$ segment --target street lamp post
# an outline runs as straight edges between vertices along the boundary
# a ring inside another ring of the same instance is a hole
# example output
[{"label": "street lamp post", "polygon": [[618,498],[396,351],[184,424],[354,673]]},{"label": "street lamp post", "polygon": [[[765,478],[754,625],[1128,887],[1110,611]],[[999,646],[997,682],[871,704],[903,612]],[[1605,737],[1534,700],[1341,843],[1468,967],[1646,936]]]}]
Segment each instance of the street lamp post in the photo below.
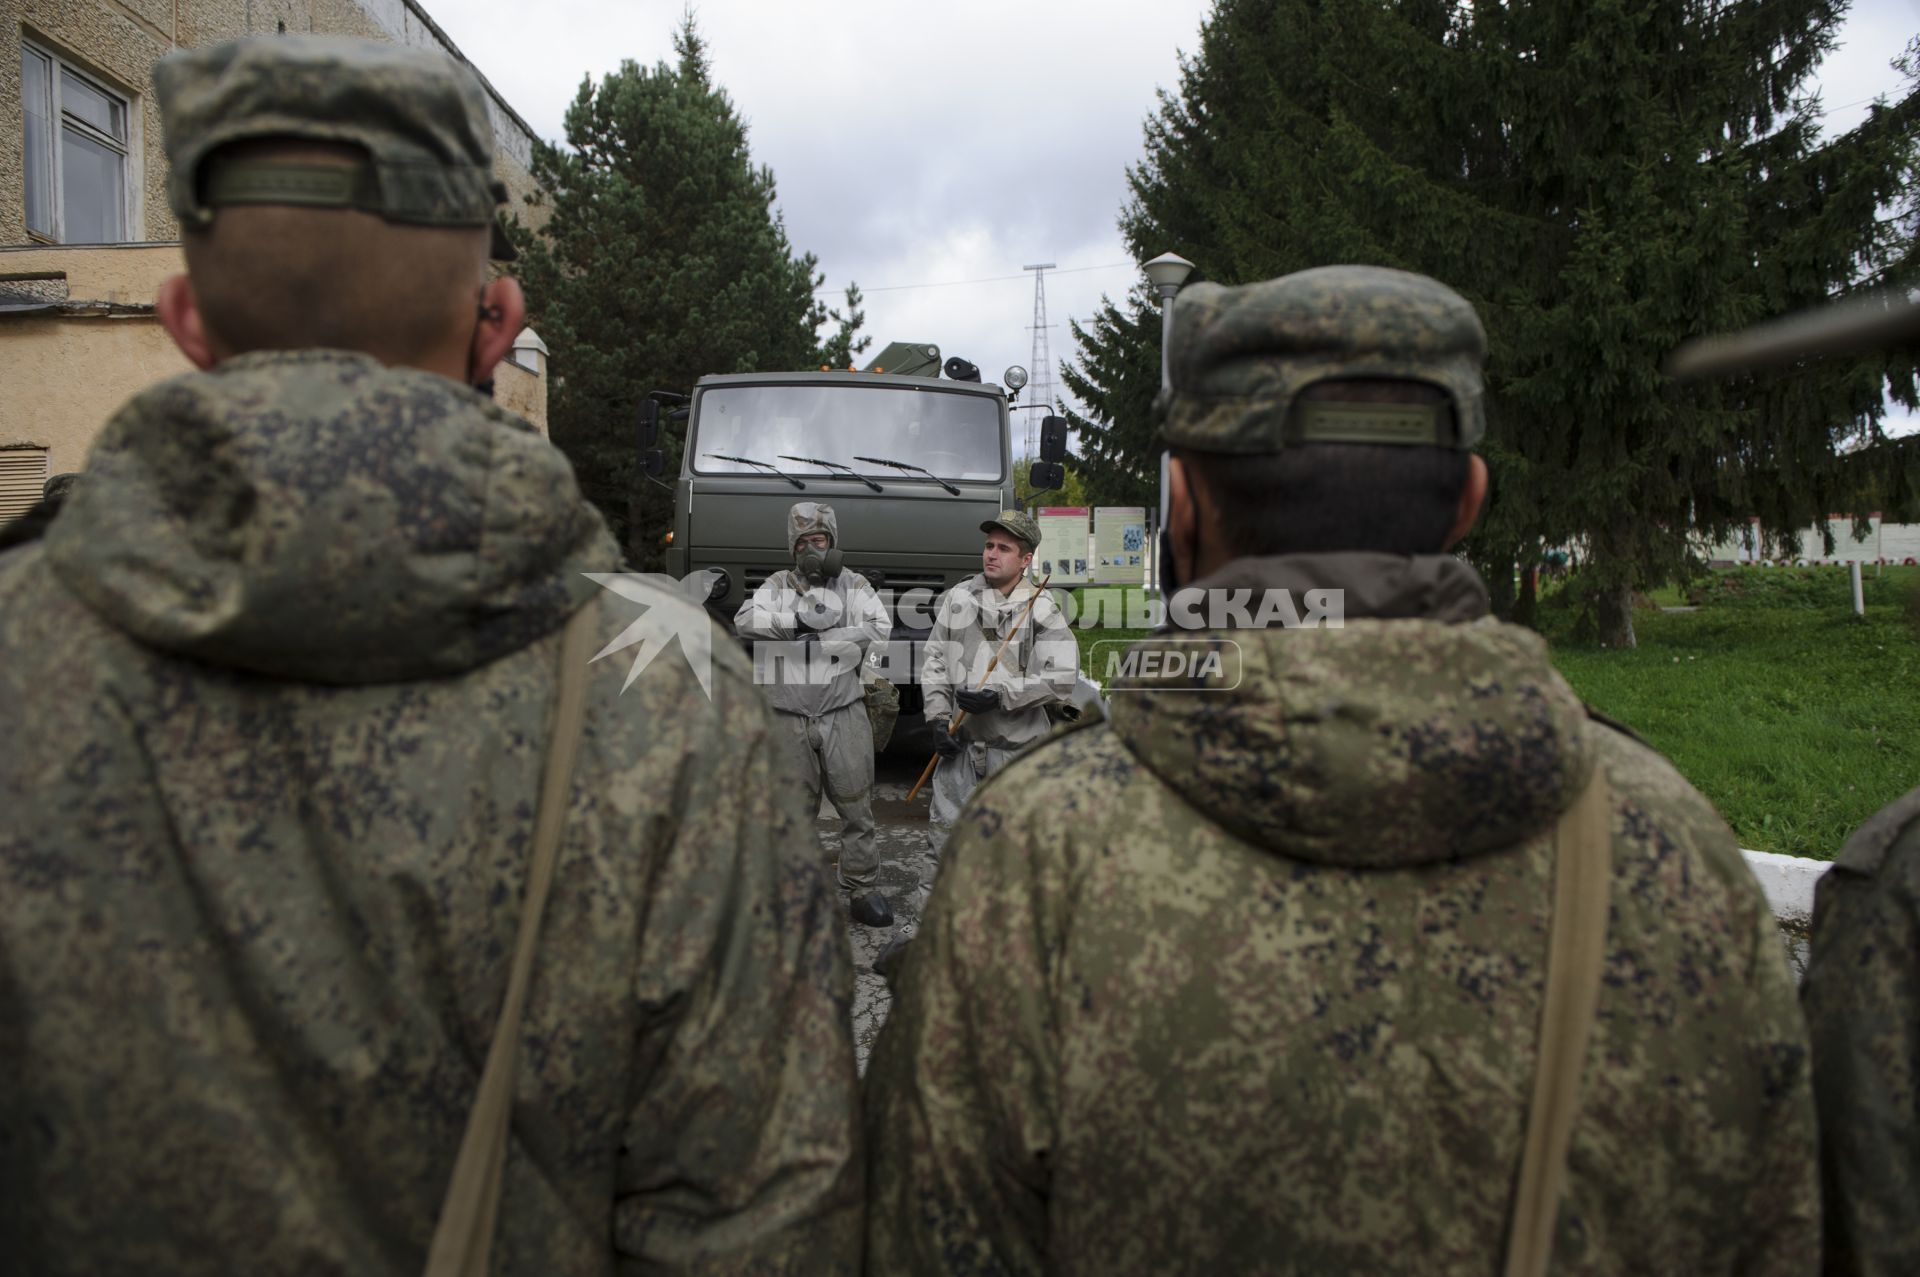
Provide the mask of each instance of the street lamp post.
[{"label": "street lamp post", "polygon": [[[1170,391],[1170,349],[1173,299],[1193,269],[1193,263],[1171,251],[1143,263],[1143,270],[1160,298],[1162,322],[1161,391]],[[1165,530],[1168,513],[1169,454],[1162,449],[1159,460],[1158,504],[1156,534]],[[1159,558],[1164,551],[1164,536],[1156,535],[1152,552],[1156,580],[1164,579]]]},{"label": "street lamp post", "polygon": [[1143,264],[1143,271],[1161,298],[1162,334],[1161,387],[1163,391],[1170,388],[1170,361],[1171,309],[1173,299],[1194,268],[1194,264],[1174,253],[1167,252]]}]

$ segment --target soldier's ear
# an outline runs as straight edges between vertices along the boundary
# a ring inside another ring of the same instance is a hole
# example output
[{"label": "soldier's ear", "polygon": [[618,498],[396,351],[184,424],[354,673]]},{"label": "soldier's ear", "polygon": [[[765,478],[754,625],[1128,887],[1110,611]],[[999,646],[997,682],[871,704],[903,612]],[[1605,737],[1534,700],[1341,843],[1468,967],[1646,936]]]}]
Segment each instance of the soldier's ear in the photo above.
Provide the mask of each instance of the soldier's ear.
[{"label": "soldier's ear", "polygon": [[1172,456],[1168,464],[1168,502],[1167,531],[1171,542],[1175,568],[1181,581],[1195,580],[1194,563],[1198,550],[1199,514],[1189,476],[1180,457]]},{"label": "soldier's ear", "polygon": [[177,274],[164,279],[155,298],[155,309],[166,331],[189,362],[202,371],[210,369],[218,361],[192,291],[191,282],[186,274]]},{"label": "soldier's ear", "polygon": [[1469,533],[1481,514],[1488,494],[1489,480],[1487,468],[1482,456],[1470,453],[1468,473],[1460,495],[1454,522],[1443,547],[1449,550]]},{"label": "soldier's ear", "polygon": [[470,381],[477,383],[490,379],[496,366],[511,350],[514,342],[525,326],[525,299],[519,283],[511,277],[503,276],[490,281],[482,291],[479,321],[474,331],[470,353]]}]

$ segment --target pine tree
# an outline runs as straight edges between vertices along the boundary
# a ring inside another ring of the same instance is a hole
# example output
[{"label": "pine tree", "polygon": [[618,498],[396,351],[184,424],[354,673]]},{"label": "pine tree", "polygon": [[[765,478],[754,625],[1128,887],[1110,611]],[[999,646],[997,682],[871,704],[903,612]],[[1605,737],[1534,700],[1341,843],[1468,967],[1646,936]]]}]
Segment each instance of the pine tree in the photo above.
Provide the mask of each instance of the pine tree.
[{"label": "pine tree", "polygon": [[[1914,279],[1911,224],[1886,214],[1911,200],[1920,94],[1875,109],[1858,129],[1823,143],[1805,83],[1832,41],[1843,7],[1826,0],[1730,6],[1715,0],[1610,0],[1606,4],[1480,0],[1222,0],[1204,28],[1200,48],[1146,127],[1146,157],[1128,174],[1132,197],[1120,220],[1130,247],[1142,258],[1172,248],[1197,262],[1197,277],[1240,283],[1334,262],[1363,262],[1420,271],[1456,287],[1475,304],[1490,330],[1488,442],[1495,493],[1475,546],[1483,565],[1510,565],[1542,544],[1575,543],[1588,553],[1585,587],[1604,643],[1632,644],[1630,590],[1682,570],[1692,534],[1712,538],[1752,514],[1776,537],[1897,483],[1893,450],[1878,437],[1883,389],[1909,404],[1919,391],[1910,357],[1842,361],[1716,385],[1678,387],[1659,374],[1662,357],[1685,337],[1812,305],[1852,289]],[[1097,405],[1121,394],[1128,341],[1157,344],[1157,332],[1137,323],[1129,336],[1100,322],[1080,353]]]},{"label": "pine tree", "polygon": [[[584,492],[606,516],[634,565],[656,567],[671,517],[670,493],[638,472],[635,421],[640,402],[654,388],[686,394],[700,375],[816,367],[821,348],[815,334],[829,314],[813,297],[819,282],[812,254],[795,254],[776,207],[774,174],[751,160],[746,129],[725,92],[713,83],[705,48],[689,14],[675,37],[677,64],[644,68],[629,60],[596,85],[585,79],[565,118],[566,148],[536,144],[533,171],[553,211],[541,233],[516,230],[531,319],[550,346],[556,375],[550,389],[549,420],[552,437],[571,459]],[[671,475],[678,466],[683,431],[669,419],[663,438]],[[853,309],[834,340],[851,344],[860,313]]]}]

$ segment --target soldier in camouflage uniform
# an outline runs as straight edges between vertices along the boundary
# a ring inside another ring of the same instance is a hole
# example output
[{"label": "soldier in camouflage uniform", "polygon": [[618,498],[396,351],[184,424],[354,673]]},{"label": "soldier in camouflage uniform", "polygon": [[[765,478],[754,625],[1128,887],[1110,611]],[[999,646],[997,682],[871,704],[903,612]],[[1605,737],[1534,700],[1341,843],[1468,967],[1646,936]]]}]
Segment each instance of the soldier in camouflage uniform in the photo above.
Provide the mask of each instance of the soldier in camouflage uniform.
[{"label": "soldier in camouflage uniform", "polygon": [[[1817,885],[1808,966],[1800,991],[1810,1030],[1820,1131],[1826,1272],[1834,1277],[1899,1277],[1920,1272],[1920,788],[1885,807],[1851,837]],[[1863,295],[1761,323],[1741,332],[1692,338],[1668,359],[1667,372],[1684,380],[1806,366],[1819,359],[1910,347],[1920,342],[1920,304],[1901,289]]]},{"label": "soldier in camouflage uniform", "polygon": [[1881,810],[1850,838],[1817,888],[1810,955],[1802,995],[1811,1034],[1822,1140],[1822,1174],[1826,1205],[1826,1271],[1836,1277],[1901,1277],[1920,1272],[1920,788]]},{"label": "soldier in camouflage uniform", "polygon": [[[438,53],[306,36],[176,53],[154,72],[190,275],[164,285],[158,310],[197,371],[141,392],[106,427],[66,508],[38,543],[0,555],[0,701],[11,709],[0,752],[0,1267],[25,1274],[418,1274],[508,982],[551,718],[561,626],[583,606],[608,644],[634,619],[582,573],[618,570],[617,549],[556,448],[475,390],[521,330],[518,286],[484,270],[495,205],[487,99],[473,74]],[[626,659],[594,666],[572,796],[524,1020],[493,1272],[828,1273],[858,1262],[861,1180],[845,927],[743,655],[715,644],[709,697],[671,649],[622,688]],[[648,614],[709,634],[701,611],[662,592]]]},{"label": "soldier in camouflage uniform", "polygon": [[[1557,822],[1599,768],[1610,786],[1613,878],[1604,971],[1555,1236],[1555,1271],[1605,1274],[1808,1273],[1818,1260],[1819,1221],[1806,1041],[1774,920],[1726,825],[1662,756],[1589,716],[1531,631],[1491,620],[1482,581],[1444,548],[1467,532],[1484,493],[1481,324],[1460,296],[1420,275],[1337,266],[1236,289],[1196,284],[1176,301],[1164,435],[1172,447],[1168,566],[1200,591],[1169,610],[1185,627],[1150,635],[1135,653],[1212,652],[1218,664],[1118,681],[1104,722],[1055,735],[982,785],[957,824],[867,1077],[870,1273],[1486,1273],[1500,1268],[1536,1070]],[[1311,615],[1312,590],[1343,590],[1344,628],[1259,628],[1259,616]]]},{"label": "soldier in camouflage uniform", "polygon": [[[1050,731],[1049,707],[1069,703],[1076,682],[1078,646],[1051,597],[1032,598],[1037,587],[1027,582],[1027,573],[1041,537],[1036,521],[1023,511],[1006,511],[984,523],[983,570],[942,594],[923,654],[920,683],[926,720],[933,729],[940,758],[930,786],[929,838],[935,852],[976,786]],[[956,734],[947,734],[955,709],[967,711]],[[1012,638],[990,675],[986,669],[1010,634]]]}]

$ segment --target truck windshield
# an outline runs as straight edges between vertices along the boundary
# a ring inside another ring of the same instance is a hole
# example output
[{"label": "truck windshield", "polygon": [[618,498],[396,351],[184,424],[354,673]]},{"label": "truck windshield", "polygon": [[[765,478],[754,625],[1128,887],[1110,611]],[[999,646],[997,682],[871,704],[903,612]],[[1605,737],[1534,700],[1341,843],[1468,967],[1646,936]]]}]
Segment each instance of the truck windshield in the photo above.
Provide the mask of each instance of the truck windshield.
[{"label": "truck windshield", "polygon": [[977,394],[883,385],[774,384],[707,388],[699,393],[692,424],[698,435],[687,446],[702,474],[755,474],[755,467],[707,455],[715,452],[769,460],[786,453],[842,462],[861,472],[899,480],[903,476],[852,459],[863,454],[903,460],[948,480],[998,482],[1003,476],[1000,416],[995,399]]}]

